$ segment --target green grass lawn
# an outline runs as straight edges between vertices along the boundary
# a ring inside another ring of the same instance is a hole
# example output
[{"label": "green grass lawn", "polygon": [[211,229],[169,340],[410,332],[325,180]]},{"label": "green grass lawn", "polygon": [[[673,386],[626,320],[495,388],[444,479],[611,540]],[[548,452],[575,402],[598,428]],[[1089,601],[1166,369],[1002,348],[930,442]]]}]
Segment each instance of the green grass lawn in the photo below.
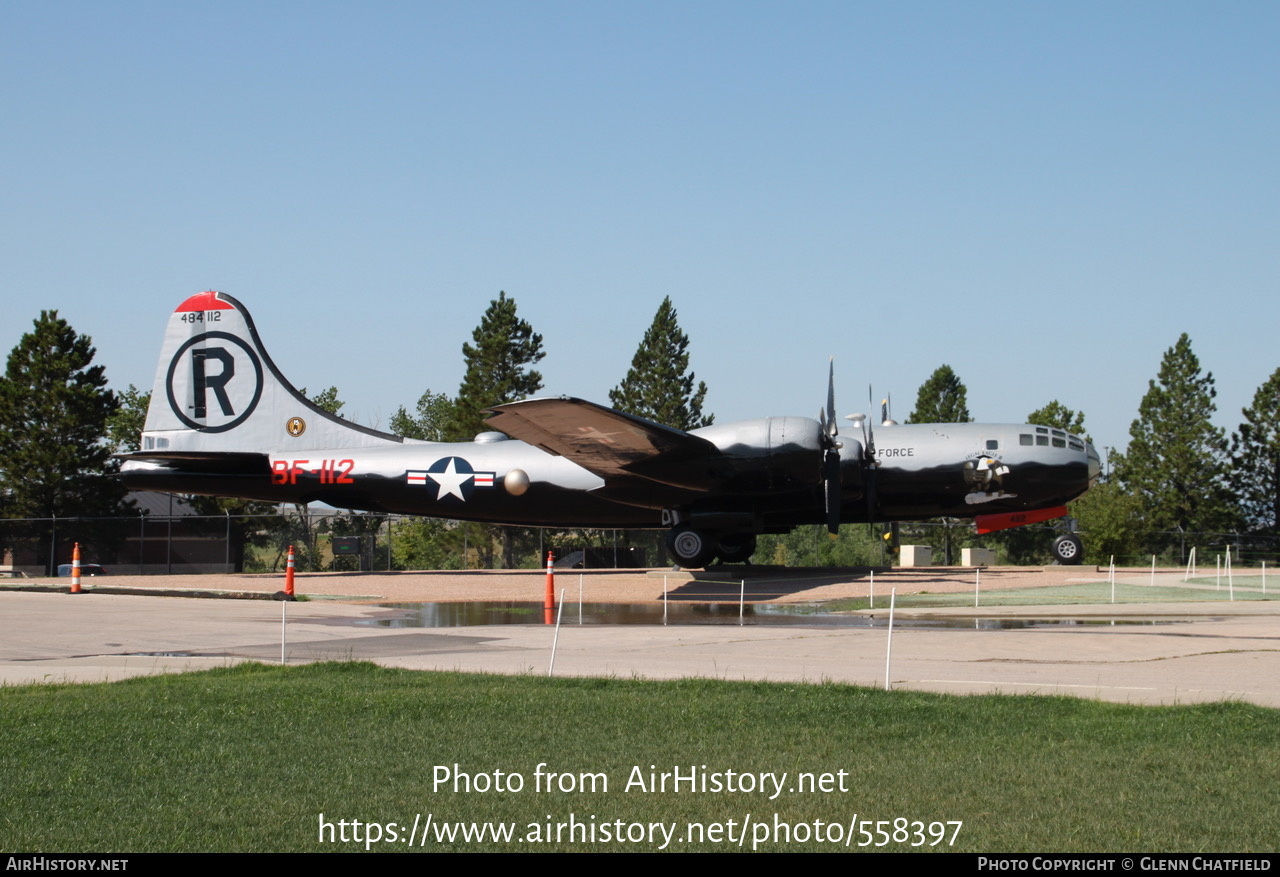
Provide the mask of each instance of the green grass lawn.
[{"label": "green grass lawn", "polygon": [[[959,851],[1257,851],[1274,849],[1280,801],[1280,712],[1239,703],[1172,707],[1133,707],[1063,698],[994,696],[962,697],[825,685],[509,677],[388,670],[365,664],[321,664],[287,668],[258,665],[105,684],[0,689],[0,846],[5,851],[316,851],[365,848],[363,843],[319,844],[320,814],[337,828],[339,820],[396,824],[405,834],[414,820],[514,823],[517,838],[574,816],[581,824],[675,822],[679,839],[687,822],[745,823],[827,824],[900,819],[928,823],[963,820],[954,844],[934,847]],[[708,773],[788,773],[783,793],[625,790],[634,767],[646,775],[704,764]],[[429,850],[651,850],[662,842],[570,843],[431,842]],[[481,792],[435,788],[436,769],[456,766],[469,775],[520,774],[524,789]],[[608,790],[536,791],[538,764],[560,774],[604,774]],[[830,774],[831,791],[791,792],[797,773]],[[832,844],[794,842],[763,844],[762,849],[832,850]],[[671,843],[670,849],[737,849],[736,842]],[[373,850],[408,849],[408,844],[382,841]]]}]

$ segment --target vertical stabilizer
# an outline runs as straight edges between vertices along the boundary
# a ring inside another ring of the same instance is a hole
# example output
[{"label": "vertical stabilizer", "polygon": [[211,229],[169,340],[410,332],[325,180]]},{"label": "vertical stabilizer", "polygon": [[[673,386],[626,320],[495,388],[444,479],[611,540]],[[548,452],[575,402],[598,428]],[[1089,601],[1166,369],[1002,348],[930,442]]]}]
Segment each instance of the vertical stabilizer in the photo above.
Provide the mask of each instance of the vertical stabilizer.
[{"label": "vertical stabilizer", "polygon": [[210,291],[193,295],[181,304],[169,318],[142,438],[142,453],[254,451],[262,453],[379,446],[402,443],[402,438],[353,424],[320,409],[304,397],[280,373],[264,349],[250,315],[241,303],[225,293]]}]

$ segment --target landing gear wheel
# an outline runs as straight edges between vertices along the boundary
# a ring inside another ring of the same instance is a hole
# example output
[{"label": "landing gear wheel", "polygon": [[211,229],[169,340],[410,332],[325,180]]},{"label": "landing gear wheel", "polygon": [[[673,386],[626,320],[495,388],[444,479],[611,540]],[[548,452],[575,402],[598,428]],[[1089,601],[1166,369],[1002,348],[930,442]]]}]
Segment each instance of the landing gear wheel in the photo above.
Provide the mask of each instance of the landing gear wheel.
[{"label": "landing gear wheel", "polygon": [[1083,547],[1080,539],[1074,535],[1059,536],[1053,543],[1052,550],[1054,556],[1061,565],[1077,565],[1081,563],[1083,558]]},{"label": "landing gear wheel", "polygon": [[671,529],[666,536],[666,547],[673,560],[682,567],[693,568],[704,568],[715,558],[719,545],[706,531],[695,529],[686,525],[681,525]]},{"label": "landing gear wheel", "polygon": [[748,561],[756,549],[756,535],[748,533],[735,533],[721,536],[718,541],[718,555],[723,563],[744,563]]}]

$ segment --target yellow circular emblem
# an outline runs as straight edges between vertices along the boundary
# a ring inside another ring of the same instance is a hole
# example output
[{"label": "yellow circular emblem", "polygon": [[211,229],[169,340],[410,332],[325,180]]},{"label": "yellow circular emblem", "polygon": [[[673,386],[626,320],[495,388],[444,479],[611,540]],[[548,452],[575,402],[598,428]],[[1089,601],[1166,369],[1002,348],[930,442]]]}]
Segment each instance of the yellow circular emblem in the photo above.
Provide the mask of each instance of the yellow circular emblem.
[{"label": "yellow circular emblem", "polygon": [[290,436],[296,437],[300,436],[305,432],[306,426],[305,421],[299,417],[292,417],[287,421],[286,430]]}]

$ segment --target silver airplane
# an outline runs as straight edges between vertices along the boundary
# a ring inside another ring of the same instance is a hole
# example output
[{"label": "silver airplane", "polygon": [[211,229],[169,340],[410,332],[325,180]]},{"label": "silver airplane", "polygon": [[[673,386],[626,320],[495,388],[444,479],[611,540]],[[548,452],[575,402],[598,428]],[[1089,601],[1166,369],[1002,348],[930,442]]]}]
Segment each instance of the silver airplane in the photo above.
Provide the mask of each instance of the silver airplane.
[{"label": "silver airplane", "polygon": [[[210,291],[191,296],[170,316],[139,451],[124,455],[121,477],[129,489],[235,497],[289,503],[323,502],[335,507],[512,525],[668,529],[666,545],[675,562],[689,568],[748,561],[760,533],[787,533],[798,525],[824,523],[833,534],[841,523],[906,521],[938,517],[973,518],[981,533],[1063,517],[1066,503],[1084,493],[1099,475],[1100,459],[1090,443],[1060,430],[1041,426],[962,423],[897,425],[885,419],[876,430],[865,415],[853,415],[848,435],[837,429],[831,373],[826,406],[817,419],[784,415],[716,425],[686,432],[572,397],[540,398],[494,406],[486,423],[494,428],[462,443],[423,442],[363,427],[320,410],[289,383],[269,358],[247,309],[228,294]],[[1061,562],[1080,562],[1081,542],[1070,534],[1056,539],[1053,550]]]}]

